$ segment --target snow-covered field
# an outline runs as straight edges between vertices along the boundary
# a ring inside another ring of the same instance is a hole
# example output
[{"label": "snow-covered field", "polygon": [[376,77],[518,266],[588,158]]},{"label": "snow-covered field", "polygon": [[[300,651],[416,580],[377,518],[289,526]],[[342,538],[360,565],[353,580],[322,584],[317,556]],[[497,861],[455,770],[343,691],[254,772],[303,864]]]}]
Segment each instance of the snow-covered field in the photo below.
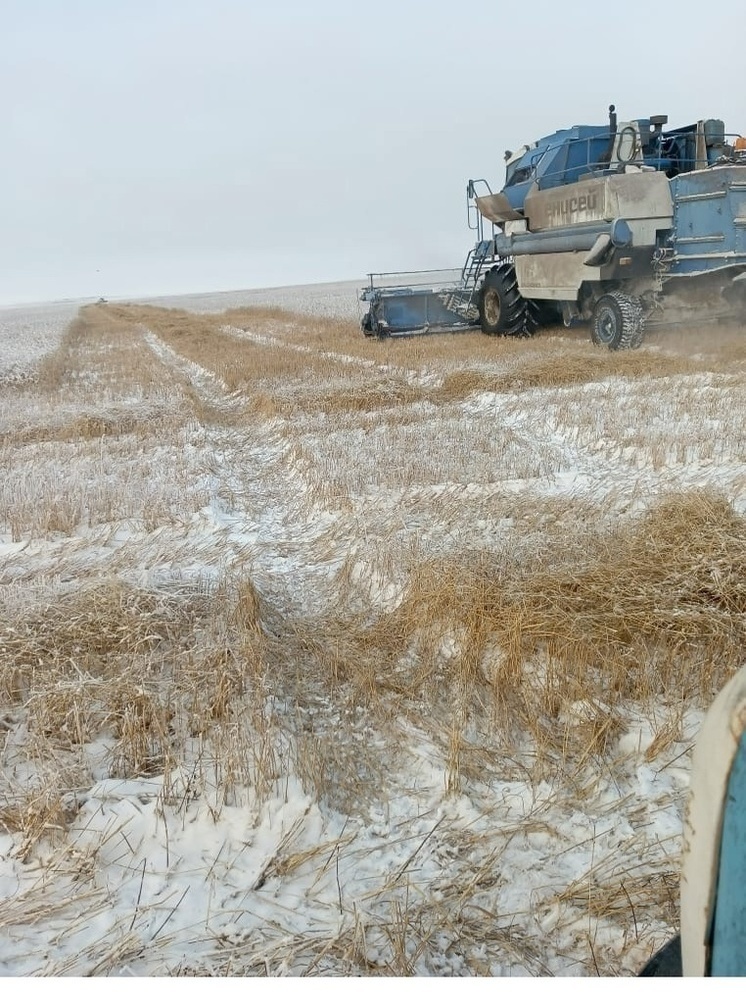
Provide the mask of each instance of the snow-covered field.
[{"label": "snow-covered field", "polygon": [[62,305],[0,311],[0,966],[2,974],[622,975],[634,973],[678,927],[678,854],[691,746],[708,701],[740,661],[746,591],[745,354],[741,330],[657,332],[634,354],[602,354],[577,331],[547,330],[530,341],[490,340],[476,332],[384,342],[365,339],[356,328],[356,283],[88,306],[65,332],[78,307]]},{"label": "snow-covered field", "polygon": [[32,374],[39,360],[46,354],[56,349],[66,326],[79,310],[80,302],[74,301],[56,303],[0,308],[0,383],[24,381]]},{"label": "snow-covered field", "polygon": [[218,312],[233,308],[256,307],[277,307],[318,317],[355,319],[362,315],[362,306],[358,301],[358,292],[364,283],[362,279],[358,281],[349,281],[321,284],[221,292],[142,299],[142,303],[169,308],[183,308],[196,313]]}]

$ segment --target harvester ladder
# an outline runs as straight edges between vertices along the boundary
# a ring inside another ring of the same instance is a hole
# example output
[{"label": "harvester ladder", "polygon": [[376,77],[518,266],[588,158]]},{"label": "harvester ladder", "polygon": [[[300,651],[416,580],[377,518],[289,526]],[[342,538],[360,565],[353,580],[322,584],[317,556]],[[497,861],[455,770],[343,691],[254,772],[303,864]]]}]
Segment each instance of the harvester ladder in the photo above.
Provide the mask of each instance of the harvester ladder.
[{"label": "harvester ladder", "polygon": [[475,319],[477,315],[477,308],[475,300],[480,276],[485,263],[493,258],[493,239],[479,241],[469,252],[463,267],[458,289],[450,292],[442,298],[444,306],[455,313],[467,319]]}]

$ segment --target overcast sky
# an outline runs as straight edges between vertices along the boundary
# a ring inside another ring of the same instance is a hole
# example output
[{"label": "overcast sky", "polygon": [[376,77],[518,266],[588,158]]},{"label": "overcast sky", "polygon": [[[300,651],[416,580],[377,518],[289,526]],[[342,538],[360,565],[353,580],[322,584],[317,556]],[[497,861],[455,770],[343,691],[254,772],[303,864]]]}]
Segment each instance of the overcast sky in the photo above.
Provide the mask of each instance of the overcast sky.
[{"label": "overcast sky", "polygon": [[471,175],[502,185],[503,151],[575,123],[604,124],[609,102],[617,103],[620,120],[666,112],[673,127],[705,117],[722,117],[729,132],[746,132],[743,95],[744,0],[702,2],[509,0],[422,0],[0,0],[2,107],[0,111],[0,303],[79,297],[192,292],[359,278],[370,270],[459,265],[473,238],[466,226],[465,183]]}]

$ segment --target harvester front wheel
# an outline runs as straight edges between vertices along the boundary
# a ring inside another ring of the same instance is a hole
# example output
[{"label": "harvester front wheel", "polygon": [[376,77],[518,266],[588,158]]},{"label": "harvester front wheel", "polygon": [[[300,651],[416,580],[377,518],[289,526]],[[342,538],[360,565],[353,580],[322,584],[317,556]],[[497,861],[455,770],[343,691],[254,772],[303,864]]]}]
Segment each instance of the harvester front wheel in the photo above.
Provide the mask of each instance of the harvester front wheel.
[{"label": "harvester front wheel", "polygon": [[481,329],[486,335],[527,335],[534,330],[529,328],[526,300],[521,296],[514,268],[511,264],[504,263],[495,267],[487,273],[479,291],[478,304]]},{"label": "harvester front wheel", "polygon": [[370,310],[362,317],[360,325],[364,335],[368,337],[376,336],[377,332],[373,328],[373,323],[371,311]]},{"label": "harvester front wheel", "polygon": [[606,347],[611,350],[632,349],[637,348],[641,344],[644,330],[644,310],[640,298],[613,291],[598,298],[593,312],[591,333],[593,342],[597,345]]}]

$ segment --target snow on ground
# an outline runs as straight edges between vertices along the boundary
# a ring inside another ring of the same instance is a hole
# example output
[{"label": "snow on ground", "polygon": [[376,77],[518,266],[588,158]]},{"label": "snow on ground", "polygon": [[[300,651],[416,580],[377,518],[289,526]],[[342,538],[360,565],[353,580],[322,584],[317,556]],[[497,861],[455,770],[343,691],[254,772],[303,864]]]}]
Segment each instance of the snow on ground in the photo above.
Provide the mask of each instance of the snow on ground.
[{"label": "snow on ground", "polygon": [[[201,293],[139,299],[153,305],[171,308],[182,308],[198,313],[216,312],[239,307],[280,307],[324,318],[349,318],[357,320],[362,313],[358,293],[364,280],[322,284]],[[56,348],[67,325],[85,302],[80,300],[0,307],[0,381],[26,379],[39,359]]]},{"label": "snow on ground", "polygon": [[[444,740],[422,734],[428,719],[407,711],[382,723],[355,700],[267,698],[260,712],[227,729],[232,751],[250,777],[230,779],[215,745],[194,729],[173,767],[152,775],[116,776],[117,748],[109,735],[41,746],[29,713],[7,688],[0,703],[0,761],[6,810],[0,809],[0,971],[4,974],[297,974],[580,975],[633,973],[675,929],[678,855],[691,742],[703,716],[699,707],[659,700],[647,714],[629,706],[605,757],[579,766],[571,789],[558,770],[530,776],[520,742],[513,757],[502,756],[479,726],[466,728],[458,763]],[[478,391],[439,409],[417,400],[402,422],[375,414],[270,416],[237,423],[243,401],[213,371],[182,355],[153,329],[141,329],[139,347],[163,372],[157,403],[172,412],[191,396],[213,414],[202,422],[192,416],[163,435],[138,432],[76,440],[62,434],[76,414],[76,391],[62,404],[11,392],[0,397],[4,431],[16,433],[36,474],[6,459],[0,523],[0,601],[7,615],[46,605],[96,578],[114,577],[164,596],[213,599],[226,577],[249,576],[264,603],[289,626],[321,619],[345,570],[360,599],[389,612],[402,600],[401,552],[414,542],[434,554],[477,548],[515,552],[522,513],[534,503],[557,498],[596,504],[612,519],[633,515],[666,490],[714,485],[746,512],[746,474],[737,431],[728,425],[743,383],[725,374],[683,374],[652,398],[649,381],[610,379],[576,388],[537,388],[519,395]],[[356,317],[355,284],[154,299],[148,303],[203,313],[247,305],[278,305],[319,316]],[[1,314],[8,383],[53,348],[76,309],[71,305]],[[323,357],[365,377],[398,376],[403,384],[437,385],[432,369],[408,369],[406,349],[397,351],[398,364],[347,357],[335,345]],[[112,396],[101,393],[102,414],[146,409],[155,425],[163,415],[148,391]],[[28,830],[32,803],[56,788],[61,806],[38,835]],[[229,335],[306,356],[309,346],[277,340],[270,331],[230,328]],[[555,718],[571,736],[597,707],[580,699]],[[436,652],[446,661],[457,653],[458,633],[445,634]],[[14,798],[26,799],[26,815],[4,816]],[[585,415],[567,419],[581,392]]]},{"label": "snow on ground", "polygon": [[269,288],[145,298],[140,300],[144,303],[171,308],[183,308],[196,313],[207,313],[246,307],[276,307],[324,318],[357,318],[362,314],[358,294],[365,281],[361,281],[351,281]]},{"label": "snow on ground", "polygon": [[0,383],[26,380],[42,357],[56,349],[69,322],[78,313],[81,301],[64,301],[54,303],[0,308]]}]

